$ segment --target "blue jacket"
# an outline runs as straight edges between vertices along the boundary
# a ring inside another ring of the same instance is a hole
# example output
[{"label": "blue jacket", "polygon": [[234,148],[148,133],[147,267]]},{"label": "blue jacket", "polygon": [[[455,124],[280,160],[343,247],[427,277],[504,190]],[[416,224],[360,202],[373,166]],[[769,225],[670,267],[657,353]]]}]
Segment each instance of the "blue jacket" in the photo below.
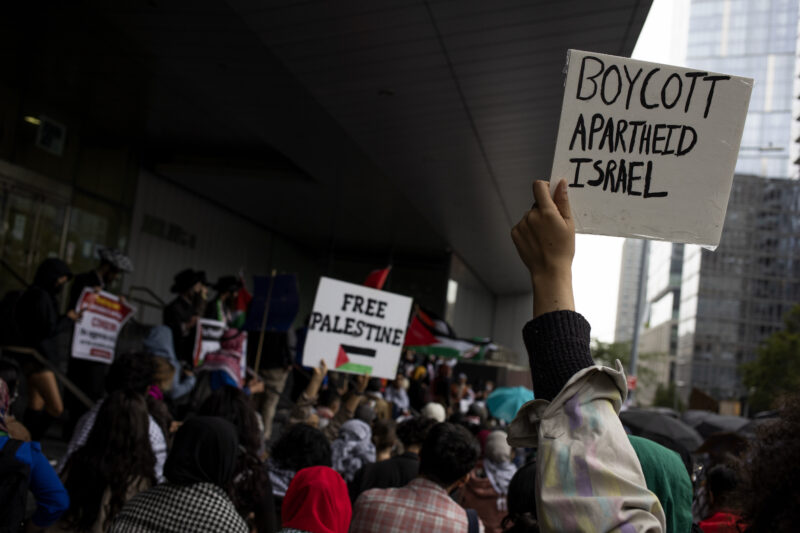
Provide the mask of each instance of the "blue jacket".
[{"label": "blue jacket", "polygon": [[[41,451],[41,445],[37,442],[26,442],[21,445],[14,457],[30,467],[29,490],[33,493],[37,506],[32,518],[33,523],[39,527],[46,527],[56,522],[69,507],[69,499],[68,494],[55,471]],[[0,434],[0,449],[2,449],[10,438],[4,434]]]}]

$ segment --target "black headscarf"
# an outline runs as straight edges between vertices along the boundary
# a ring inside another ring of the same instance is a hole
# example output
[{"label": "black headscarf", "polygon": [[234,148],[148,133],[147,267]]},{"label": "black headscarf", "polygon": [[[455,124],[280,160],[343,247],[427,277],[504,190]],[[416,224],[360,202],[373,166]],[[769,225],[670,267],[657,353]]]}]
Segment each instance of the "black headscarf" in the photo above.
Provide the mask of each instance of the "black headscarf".
[{"label": "black headscarf", "polygon": [[212,483],[226,489],[232,480],[239,447],[236,427],[224,418],[205,416],[195,416],[188,419],[180,428],[176,434],[172,449],[165,464],[164,471],[165,476],[170,483],[181,485],[189,485],[202,482]]},{"label": "black headscarf", "polygon": [[67,265],[61,259],[55,258],[47,258],[38,267],[33,281],[33,285],[37,286],[52,295],[56,294],[58,289],[56,283],[60,277],[65,276],[70,280],[72,277],[72,273]]}]

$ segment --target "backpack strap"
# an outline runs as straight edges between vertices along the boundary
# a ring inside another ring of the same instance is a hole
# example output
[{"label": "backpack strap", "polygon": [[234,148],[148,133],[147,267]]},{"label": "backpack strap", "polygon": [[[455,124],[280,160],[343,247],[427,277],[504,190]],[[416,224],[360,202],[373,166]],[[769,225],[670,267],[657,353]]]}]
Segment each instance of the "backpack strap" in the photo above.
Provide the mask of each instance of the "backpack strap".
[{"label": "backpack strap", "polygon": [[468,533],[479,533],[480,529],[480,523],[477,511],[474,509],[466,509],[466,511],[468,522]]}]

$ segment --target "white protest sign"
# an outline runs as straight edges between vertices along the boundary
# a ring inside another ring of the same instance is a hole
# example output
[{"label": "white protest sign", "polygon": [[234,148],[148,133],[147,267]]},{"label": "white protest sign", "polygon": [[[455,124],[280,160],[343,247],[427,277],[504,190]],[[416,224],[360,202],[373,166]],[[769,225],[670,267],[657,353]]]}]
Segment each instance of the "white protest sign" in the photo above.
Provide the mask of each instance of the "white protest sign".
[{"label": "white protest sign", "polygon": [[[202,365],[205,360],[207,354],[221,350],[221,339],[229,326],[224,322],[216,320],[203,318],[197,321],[196,334],[193,355],[194,368],[197,368]],[[246,369],[247,337],[245,336],[242,349],[242,355],[240,358],[240,376],[243,380],[246,375]]]},{"label": "white protest sign", "polygon": [[82,292],[76,307],[76,311],[81,317],[75,324],[72,348],[72,357],[102,363],[109,364],[113,362],[115,348],[119,333],[123,326],[136,310],[116,296],[103,291],[97,292],[87,286]]},{"label": "white protest sign", "polygon": [[316,295],[303,352],[303,365],[315,368],[323,358],[331,370],[362,374],[369,373],[374,377],[395,379],[412,303],[411,298],[359,285],[322,277]]},{"label": "white protest sign", "polygon": [[562,179],[566,179],[577,232],[628,237],[641,237],[715,247],[719,243],[753,83],[752,79],[683,68],[570,49],[564,96],[551,178],[551,190]]}]

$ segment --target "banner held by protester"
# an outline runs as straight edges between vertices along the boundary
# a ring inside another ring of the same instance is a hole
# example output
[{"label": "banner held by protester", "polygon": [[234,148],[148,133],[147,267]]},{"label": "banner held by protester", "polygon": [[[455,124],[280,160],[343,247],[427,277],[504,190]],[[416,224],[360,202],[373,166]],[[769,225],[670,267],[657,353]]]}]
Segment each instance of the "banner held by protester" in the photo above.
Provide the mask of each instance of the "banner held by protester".
[{"label": "banner held by protester", "polygon": [[76,306],[76,311],[81,318],[75,323],[71,357],[109,364],[113,362],[116,345],[120,330],[137,310],[114,295],[103,291],[97,292],[93,288],[88,287],[83,290]]},{"label": "banner held by protester", "polygon": [[752,79],[646,62],[602,54],[571,50],[568,54],[567,75],[551,181],[552,190],[562,178],[568,180],[571,205],[577,232],[617,236],[647,238],[715,247],[719,243],[753,84]]},{"label": "banner held by protester", "polygon": [[333,279],[321,277],[308,327],[308,333],[303,354],[303,366],[316,367],[323,358],[330,368],[339,371],[362,374],[368,373],[375,377],[395,379],[412,302],[411,298]]}]

